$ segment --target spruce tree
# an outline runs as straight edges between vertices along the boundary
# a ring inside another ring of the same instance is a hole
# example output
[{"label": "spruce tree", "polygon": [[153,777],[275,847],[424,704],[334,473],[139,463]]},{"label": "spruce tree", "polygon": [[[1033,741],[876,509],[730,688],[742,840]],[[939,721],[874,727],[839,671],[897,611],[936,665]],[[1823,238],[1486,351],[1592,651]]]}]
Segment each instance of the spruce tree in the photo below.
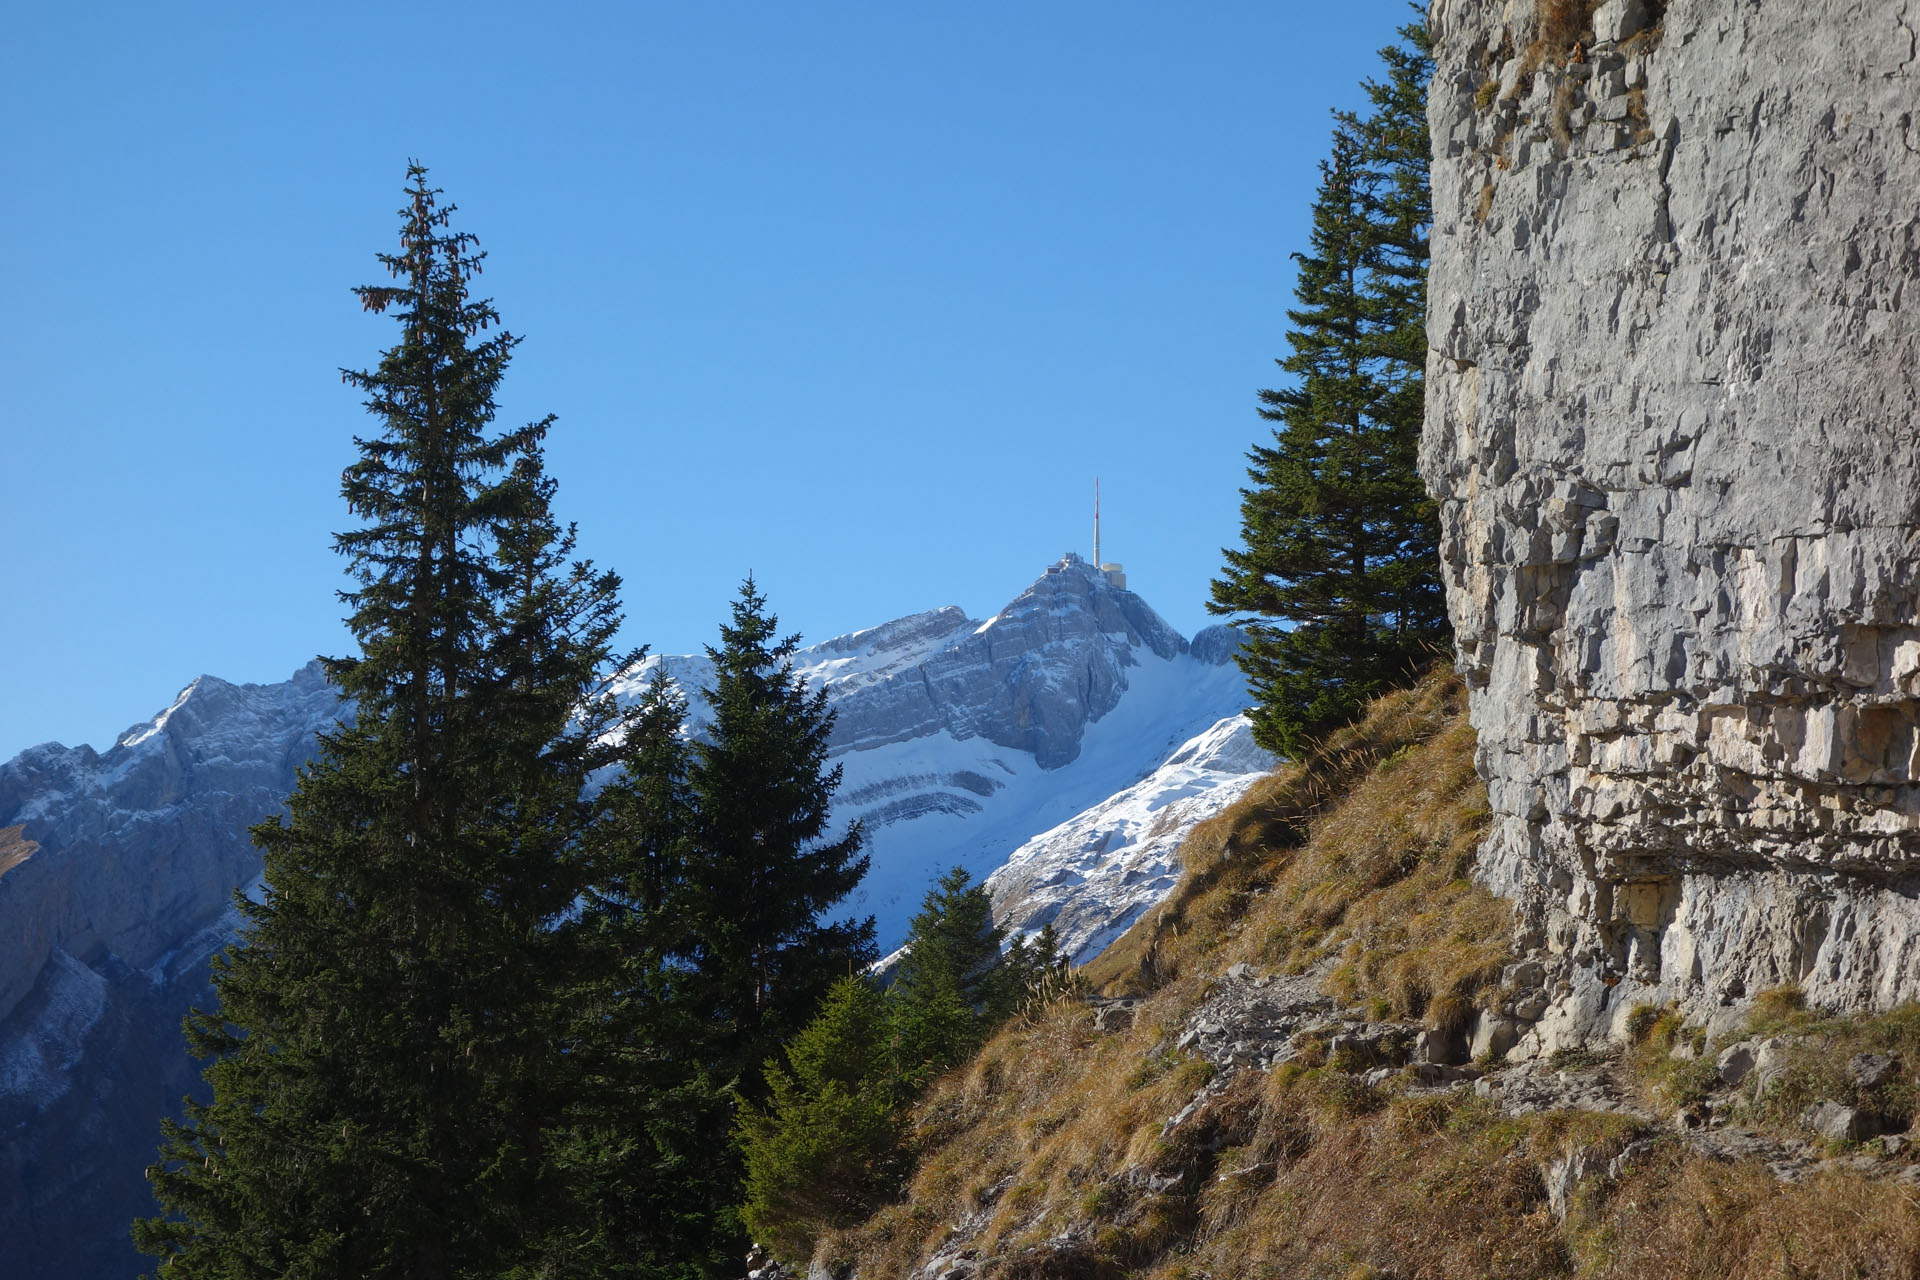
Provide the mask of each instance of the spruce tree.
[{"label": "spruce tree", "polygon": [[963,1061],[1031,994],[1060,979],[1064,969],[1051,928],[1002,950],[1006,932],[992,921],[989,895],[956,867],[930,888],[914,921],[894,981],[882,994],[864,975],[842,979],[830,992],[820,1013],[765,1068],[765,1103],[742,1102],[736,1133],[744,1165],[743,1219],[757,1240],[794,1266],[805,1265],[821,1233],[862,1220],[895,1190],[910,1170],[907,1110],[933,1078]]},{"label": "spruce tree", "polygon": [[912,1165],[905,1149],[904,1097],[886,1051],[891,1011],[887,1000],[862,976],[842,978],[831,989],[818,1015],[786,1047],[783,1058],[766,1063],[766,1106],[742,1105],[736,1132],[745,1167],[743,1219],[757,1240],[793,1266],[805,1267],[821,1232],[860,1222],[897,1187]]},{"label": "spruce tree", "polygon": [[1308,252],[1300,254],[1287,357],[1277,362],[1293,381],[1259,394],[1261,416],[1278,424],[1272,444],[1251,449],[1250,487],[1242,490],[1243,547],[1225,550],[1226,570],[1212,585],[1211,611],[1245,617],[1249,639],[1238,660],[1249,680],[1255,738],[1270,750],[1298,757],[1322,734],[1350,720],[1380,691],[1406,681],[1442,651],[1448,632],[1439,572],[1437,510],[1417,474],[1425,352],[1425,282],[1430,214],[1425,88],[1433,70],[1423,25],[1404,27],[1400,44],[1382,51],[1388,76],[1365,84],[1372,106],[1367,116],[1336,112],[1331,156],[1322,165]]},{"label": "spruce tree", "polygon": [[915,1086],[965,1059],[1017,1003],[1022,977],[1002,957],[1006,931],[993,922],[989,895],[963,868],[953,867],[930,888],[912,921],[892,989],[895,1032],[901,1074]]},{"label": "spruce tree", "polygon": [[628,717],[619,770],[599,793],[600,819],[587,843],[587,884],[577,913],[561,932],[567,947],[567,982],[557,1004],[565,1009],[568,1093],[561,1126],[553,1141],[554,1160],[572,1191],[572,1210],[551,1238],[545,1257],[553,1274],[688,1279],[727,1275],[737,1267],[740,1244],[735,1212],[739,1173],[732,1146],[733,1106],[728,1077],[716,1074],[706,1052],[713,1032],[685,957],[694,937],[685,915],[694,800],[689,789],[690,749],[682,732],[687,704],[658,666]]},{"label": "spruce tree", "polygon": [[745,1095],[760,1095],[759,1064],[807,1024],[834,983],[872,961],[873,919],[825,919],[857,885],[869,866],[857,822],[835,837],[828,834],[830,804],[842,771],[826,763],[833,718],[823,689],[810,691],[791,663],[799,638],[778,638],[778,623],[750,576],[743,584],[718,646],[706,649],[716,675],[707,696],[713,718],[706,737],[694,746],[686,769],[691,833],[673,908],[689,933],[682,957],[710,1032],[708,1058],[718,1074],[734,1076]]},{"label": "spruce tree", "polygon": [[169,1123],[151,1181],[166,1216],[136,1223],[136,1242],[175,1277],[500,1275],[535,1267],[569,1189],[547,1153],[568,1085],[551,985],[564,918],[581,891],[583,841],[594,807],[582,791],[620,717],[605,695],[618,580],[571,561],[572,534],[554,522],[540,448],[548,422],[494,432],[494,396],[517,341],[469,288],[484,258],[413,165],[398,252],[380,255],[394,282],[356,290],[366,309],[397,316],[402,336],[371,372],[346,371],[380,425],[343,477],[343,494],[361,525],[336,537],[355,584],[344,596],[359,654],[326,663],[349,718],[320,737],[319,756],[302,770],[287,813],[253,829],[265,856],[265,895],[244,901],[241,939],[214,963],[218,1011],[196,1011],[187,1021],[189,1047],[207,1062],[211,1102],[189,1104],[185,1124]]}]

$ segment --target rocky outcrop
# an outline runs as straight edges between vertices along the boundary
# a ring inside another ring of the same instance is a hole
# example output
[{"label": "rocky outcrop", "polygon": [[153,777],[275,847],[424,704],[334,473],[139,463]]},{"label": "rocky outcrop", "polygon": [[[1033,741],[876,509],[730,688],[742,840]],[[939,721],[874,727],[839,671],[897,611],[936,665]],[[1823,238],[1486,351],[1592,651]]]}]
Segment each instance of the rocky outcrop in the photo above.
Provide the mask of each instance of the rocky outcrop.
[{"label": "rocky outcrop", "polygon": [[1799,983],[1816,1002],[1861,1008],[1920,998],[1920,304],[1920,11],[1909,0],[1758,2],[1608,0],[1587,23],[1553,25],[1571,6],[1523,0],[1438,0],[1432,11],[1438,69],[1429,109],[1436,160],[1425,476],[1441,502],[1450,603],[1495,817],[1482,875],[1519,902],[1549,1002],[1520,1044],[1522,1055],[1609,1035],[1635,1002],[1676,1000],[1701,1017],[1773,984]]},{"label": "rocky outcrop", "polygon": [[46,743],[0,766],[0,827],[13,827],[31,850],[0,863],[0,1019],[25,998],[56,948],[88,964],[110,955],[128,968],[144,970],[162,960],[181,940],[225,915],[234,889],[258,875],[259,859],[246,827],[281,808],[299,767],[312,755],[316,730],[335,721],[340,703],[315,662],[281,685],[236,685],[205,676],[188,686],[165,712],[126,731],[107,753]]}]

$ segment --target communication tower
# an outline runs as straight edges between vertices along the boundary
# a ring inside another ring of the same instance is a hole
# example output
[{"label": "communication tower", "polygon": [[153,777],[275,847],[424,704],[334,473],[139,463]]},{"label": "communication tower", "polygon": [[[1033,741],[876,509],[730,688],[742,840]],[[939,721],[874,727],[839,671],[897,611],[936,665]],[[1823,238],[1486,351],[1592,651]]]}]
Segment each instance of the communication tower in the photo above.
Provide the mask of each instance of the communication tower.
[{"label": "communication tower", "polygon": [[1102,562],[1100,556],[1100,481],[1096,475],[1095,489],[1093,555],[1093,562],[1098,572],[1113,586],[1122,590],[1126,589],[1126,577],[1122,565],[1117,562],[1110,563]]}]

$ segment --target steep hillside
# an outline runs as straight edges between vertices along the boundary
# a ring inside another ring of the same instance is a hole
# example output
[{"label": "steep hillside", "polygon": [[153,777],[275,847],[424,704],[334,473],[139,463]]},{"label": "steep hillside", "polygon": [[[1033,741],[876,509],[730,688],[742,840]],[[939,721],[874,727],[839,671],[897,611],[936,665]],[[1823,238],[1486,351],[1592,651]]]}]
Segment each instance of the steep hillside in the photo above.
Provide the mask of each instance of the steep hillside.
[{"label": "steep hillside", "polygon": [[[1541,998],[1533,965],[1510,956],[1511,910],[1473,882],[1475,849],[1490,819],[1459,683],[1448,675],[1390,699],[1311,760],[1272,775],[1189,838],[1181,887],[1085,972],[1106,994],[1071,994],[1029,1011],[932,1092],[915,1114],[920,1169],[900,1199],[860,1227],[821,1240],[815,1273],[875,1280],[1077,1277],[1575,1277],[1913,1276],[1920,1267],[1920,1168],[1905,1137],[1870,1140],[1875,1128],[1905,1130],[1913,1118],[1920,1015],[1911,1010],[1876,1020],[1822,1018],[1785,990],[1759,1002],[1746,1020],[1689,1031],[1675,1014],[1641,1007],[1626,1052],[1503,1064],[1516,1004]],[[1809,1132],[1802,1111],[1830,1128],[1845,1111],[1854,1135]]]}]

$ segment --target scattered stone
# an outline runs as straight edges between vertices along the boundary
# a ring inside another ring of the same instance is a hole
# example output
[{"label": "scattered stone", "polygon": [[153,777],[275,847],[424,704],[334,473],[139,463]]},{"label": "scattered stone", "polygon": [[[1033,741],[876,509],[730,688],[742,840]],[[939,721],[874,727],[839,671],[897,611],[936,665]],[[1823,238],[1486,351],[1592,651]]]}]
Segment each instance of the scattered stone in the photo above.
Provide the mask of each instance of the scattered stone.
[{"label": "scattered stone", "polygon": [[1113,1033],[1132,1029],[1136,1018],[1138,1002],[1130,998],[1114,1001],[1096,1001],[1093,1022],[1095,1030],[1104,1033]]},{"label": "scattered stone", "polygon": [[1256,975],[1251,965],[1241,961],[1229,967],[1225,973],[1228,978],[1241,981],[1252,980]]},{"label": "scattered stone", "polygon": [[1802,1115],[1802,1123],[1824,1139],[1833,1142],[1861,1142],[1875,1135],[1879,1128],[1876,1117],[1866,1111],[1826,1100],[1808,1108]]},{"label": "scattered stone", "polygon": [[1498,1061],[1512,1048],[1519,1038],[1519,1030],[1514,1019],[1483,1011],[1480,1015],[1470,1050],[1470,1056],[1477,1060],[1487,1056]]},{"label": "scattered stone", "polygon": [[1880,1137],[1881,1152],[1888,1157],[1897,1157],[1903,1154],[1910,1144],[1911,1140],[1906,1134],[1891,1134]]},{"label": "scattered stone", "polygon": [[1513,1017],[1528,1022],[1537,1021],[1546,1010],[1551,1002],[1547,992],[1535,990],[1520,998],[1513,1006]]},{"label": "scattered stone", "polygon": [[1470,1065],[1450,1066],[1418,1061],[1406,1068],[1417,1084],[1426,1087],[1446,1087],[1459,1083],[1472,1082],[1481,1079],[1483,1074],[1479,1069]]},{"label": "scattered stone", "polygon": [[1867,1052],[1854,1055],[1848,1062],[1848,1073],[1855,1083],[1864,1089],[1875,1089],[1891,1081],[1897,1074],[1901,1066],[1900,1059],[1891,1055]]},{"label": "scattered stone", "polygon": [[1736,1086],[1750,1074],[1755,1067],[1757,1046],[1754,1042],[1748,1041],[1729,1046],[1721,1051],[1716,1060],[1721,1083],[1728,1087]]},{"label": "scattered stone", "polygon": [[756,1243],[750,1249],[745,1259],[747,1280],[798,1280],[797,1274],[791,1269],[776,1260],[760,1245]]}]

